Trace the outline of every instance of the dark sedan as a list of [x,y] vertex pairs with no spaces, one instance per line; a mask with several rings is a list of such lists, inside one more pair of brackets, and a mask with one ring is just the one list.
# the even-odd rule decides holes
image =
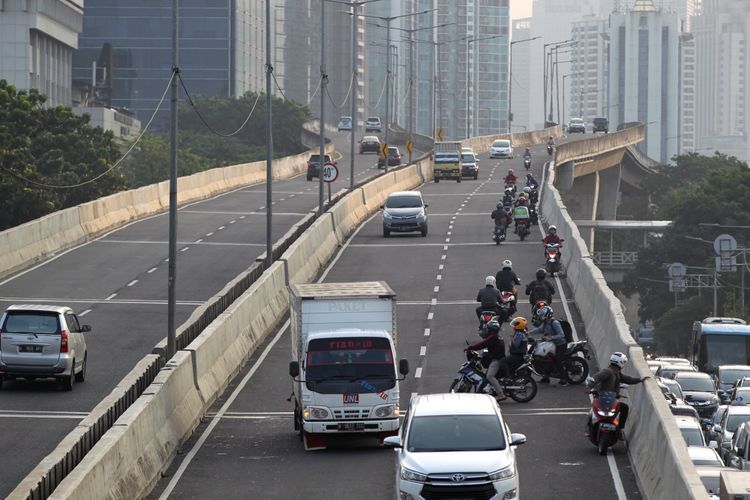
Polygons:
[[381,144],[379,138],[376,136],[365,136],[360,140],[359,150],[360,154],[365,154],[363,153],[370,152],[379,153],[381,148]]
[[[401,165],[402,156],[400,152],[398,147],[388,146],[388,166],[397,166]],[[378,159],[378,168],[384,168],[386,163],[385,157],[381,155]]]

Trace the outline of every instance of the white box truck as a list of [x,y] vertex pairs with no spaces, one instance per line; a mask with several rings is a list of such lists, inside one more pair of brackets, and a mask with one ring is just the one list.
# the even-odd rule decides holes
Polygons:
[[409,372],[408,361],[403,359],[396,363],[396,295],[384,281],[347,283],[296,284],[290,285],[292,360],[288,371],[294,380],[292,399],[294,403],[294,429],[299,432],[306,450],[326,448],[326,436],[332,434],[372,434],[381,441],[389,436],[396,435],[399,428],[399,380]]

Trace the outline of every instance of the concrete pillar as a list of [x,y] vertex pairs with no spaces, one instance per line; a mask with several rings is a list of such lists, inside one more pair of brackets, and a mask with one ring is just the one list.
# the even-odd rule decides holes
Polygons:
[[557,186],[560,191],[569,191],[573,187],[574,183],[574,161],[568,161],[556,167],[556,182]]
[[[574,183],[564,197],[566,207],[571,217],[575,220],[596,220],[599,185],[598,174],[594,173],[576,178]],[[594,231],[590,228],[579,228],[582,237],[589,245],[589,251],[593,253],[593,237]],[[566,235],[560,235],[564,238]]]
[[605,170],[598,171],[600,187],[599,190],[598,208],[596,214],[596,220],[616,220],[617,214],[617,208],[619,200],[619,193],[621,177],[621,164]]

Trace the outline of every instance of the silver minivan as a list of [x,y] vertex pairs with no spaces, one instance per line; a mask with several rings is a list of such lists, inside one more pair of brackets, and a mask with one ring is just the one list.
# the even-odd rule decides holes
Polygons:
[[74,383],[84,381],[86,373],[87,351],[84,333],[91,331],[90,325],[81,325],[71,308],[62,306],[42,305],[12,305],[7,308],[0,321],[0,389],[5,380],[47,378],[53,377],[60,382],[65,390],[72,390]]

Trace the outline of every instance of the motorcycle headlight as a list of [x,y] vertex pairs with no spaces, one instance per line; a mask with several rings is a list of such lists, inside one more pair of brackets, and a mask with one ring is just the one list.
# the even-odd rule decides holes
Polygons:
[[490,481],[497,481],[511,478],[515,475],[515,471],[512,465],[507,467],[496,471],[489,474]]
[[377,418],[381,418],[398,417],[400,412],[399,410],[399,406],[395,404],[385,405],[376,407],[372,412],[373,416]]
[[304,418],[307,420],[323,420],[329,418],[331,413],[327,408],[323,407],[312,407],[306,407],[303,413]]
[[400,473],[401,480],[423,483],[427,480],[427,475],[402,467]]

